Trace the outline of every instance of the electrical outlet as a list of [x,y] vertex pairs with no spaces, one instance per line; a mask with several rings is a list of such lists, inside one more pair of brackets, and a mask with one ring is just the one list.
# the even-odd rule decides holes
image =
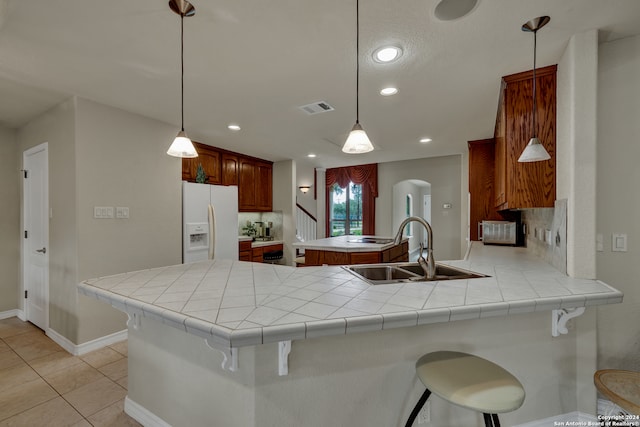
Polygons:
[[422,408],[418,415],[417,420],[418,420],[418,424],[426,424],[430,423],[430,403],[431,402],[427,401]]

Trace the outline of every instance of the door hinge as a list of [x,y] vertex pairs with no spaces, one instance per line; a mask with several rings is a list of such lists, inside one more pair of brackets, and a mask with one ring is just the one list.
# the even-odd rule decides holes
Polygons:
[[28,170],[22,170],[23,174],[23,175],[25,179],[28,178]]
[[27,299],[28,297],[28,292],[26,289],[24,292],[24,298]]
[[28,237],[28,232],[26,229],[24,232],[24,238],[27,239]]

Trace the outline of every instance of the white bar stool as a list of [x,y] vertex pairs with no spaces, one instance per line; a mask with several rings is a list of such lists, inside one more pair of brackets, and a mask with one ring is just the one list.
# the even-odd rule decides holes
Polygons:
[[439,351],[424,355],[416,363],[416,373],[426,389],[413,410],[405,426],[411,427],[418,414],[432,392],[438,396],[454,404],[483,413],[486,427],[501,427],[497,414],[509,412],[516,410],[523,404],[525,396],[524,388],[517,378],[501,367],[485,359],[466,353],[447,351]]

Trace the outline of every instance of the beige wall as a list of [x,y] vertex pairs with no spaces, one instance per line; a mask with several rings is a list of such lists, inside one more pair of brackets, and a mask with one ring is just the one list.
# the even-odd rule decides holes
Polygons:
[[[404,426],[410,412],[424,389],[415,374],[415,362],[422,354],[437,350],[465,351],[487,358],[506,368],[523,382],[527,395],[523,407],[500,417],[506,426],[515,425],[576,410],[576,333],[553,338],[550,332],[549,312],[544,312],[403,328],[382,331],[294,341],[289,358],[289,375],[278,376],[278,351],[276,343],[239,348],[238,372],[221,371],[222,354],[207,347],[205,340],[143,317],[139,331],[130,331],[129,397],[172,425],[210,426],[222,423],[226,426],[297,426],[314,427],[337,426]],[[449,404],[434,396],[431,400],[432,425],[452,426],[482,425],[481,415]]]
[[46,112],[33,120],[19,130],[20,153],[44,142],[48,142],[49,158],[49,204],[52,214],[49,224],[49,292],[50,307],[49,316],[49,327],[74,342],[78,328],[75,285],[77,281],[78,258],[78,233],[76,217],[76,189],[75,118],[75,101],[71,99]]
[[[640,263],[640,169],[638,165],[640,152],[640,36],[600,44],[599,59],[598,86],[597,199],[597,232],[603,234],[604,250],[596,254],[597,268],[597,277],[624,292],[624,302],[615,306],[598,308],[598,367],[640,370]],[[611,233],[626,233],[628,237],[628,252],[611,252]]]
[[[82,99],[77,99],[76,138],[78,252],[78,280],[94,277],[181,263],[181,160],[166,155],[166,150],[175,136],[175,127],[137,115]],[[123,314],[104,304],[88,298],[79,297],[78,306],[79,323],[76,342],[82,343],[126,328]],[[129,207],[129,219],[93,219],[93,206]]]
[[[450,156],[381,163],[378,164],[378,197],[376,201],[376,236],[394,236],[398,228],[393,222],[393,186],[402,181],[413,179],[425,181],[432,184],[432,224],[434,231],[434,251],[436,259],[460,259],[464,254],[463,250],[466,246],[463,233],[467,226],[466,187],[466,175],[463,181],[463,155]],[[315,203],[319,227],[318,239],[324,236],[324,189],[325,175],[322,169],[318,174],[318,198]],[[297,181],[303,180],[308,172],[303,169],[310,167],[303,164],[297,175]],[[452,209],[442,209],[443,203],[452,203]]]
[[[393,187],[392,220],[392,230],[397,231],[401,223],[406,217],[406,196],[410,194],[412,197],[412,202],[413,216],[423,217],[423,196],[430,193],[430,186],[424,181],[422,185],[418,185],[409,179],[395,184]],[[421,224],[411,223],[411,236],[409,239],[409,252],[418,251],[420,242],[426,239],[426,232]],[[407,235],[407,228],[405,227],[404,235]]]
[[[379,196],[376,202],[376,234],[382,236],[394,236],[398,229],[393,229],[393,186],[399,182],[410,179],[415,179],[425,181],[431,184],[432,206],[432,227],[434,232],[433,243],[434,256],[436,260],[459,259],[463,256],[460,242],[464,239],[461,235],[462,213],[466,217],[466,211],[461,202],[462,174],[462,155],[449,156],[383,163],[378,164],[378,190]],[[443,209],[444,203],[452,203],[452,209]]]
[[20,193],[21,179],[19,161],[21,155],[19,151],[16,131],[0,126],[0,202],[2,206],[0,217],[0,272],[0,313],[19,308],[20,274]]
[[[50,204],[53,214],[50,223],[50,328],[77,345],[125,329],[126,316],[105,304],[77,295],[76,284],[81,280],[93,277],[180,263],[181,257],[181,161],[166,155],[166,148],[175,135],[175,129],[170,125],[82,99],[73,99],[55,107],[19,130],[20,152],[43,142],[49,142]],[[129,207],[130,219],[93,219],[93,206]]]
[[558,65],[557,101],[557,199],[567,199],[567,274],[573,277],[594,278],[596,273],[595,262],[596,194],[594,190],[596,186],[597,91],[598,47],[598,34],[597,29],[573,35]]

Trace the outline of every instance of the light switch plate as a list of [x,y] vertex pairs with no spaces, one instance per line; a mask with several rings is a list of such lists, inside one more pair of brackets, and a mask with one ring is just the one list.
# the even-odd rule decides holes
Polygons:
[[94,218],[97,219],[105,219],[114,218],[114,211],[113,207],[107,207],[95,206],[94,209]]
[[627,234],[614,233],[613,235],[612,233],[612,251],[615,252],[626,252],[627,250]]
[[128,219],[129,217],[129,208],[127,207],[116,207],[116,218],[121,219]]

